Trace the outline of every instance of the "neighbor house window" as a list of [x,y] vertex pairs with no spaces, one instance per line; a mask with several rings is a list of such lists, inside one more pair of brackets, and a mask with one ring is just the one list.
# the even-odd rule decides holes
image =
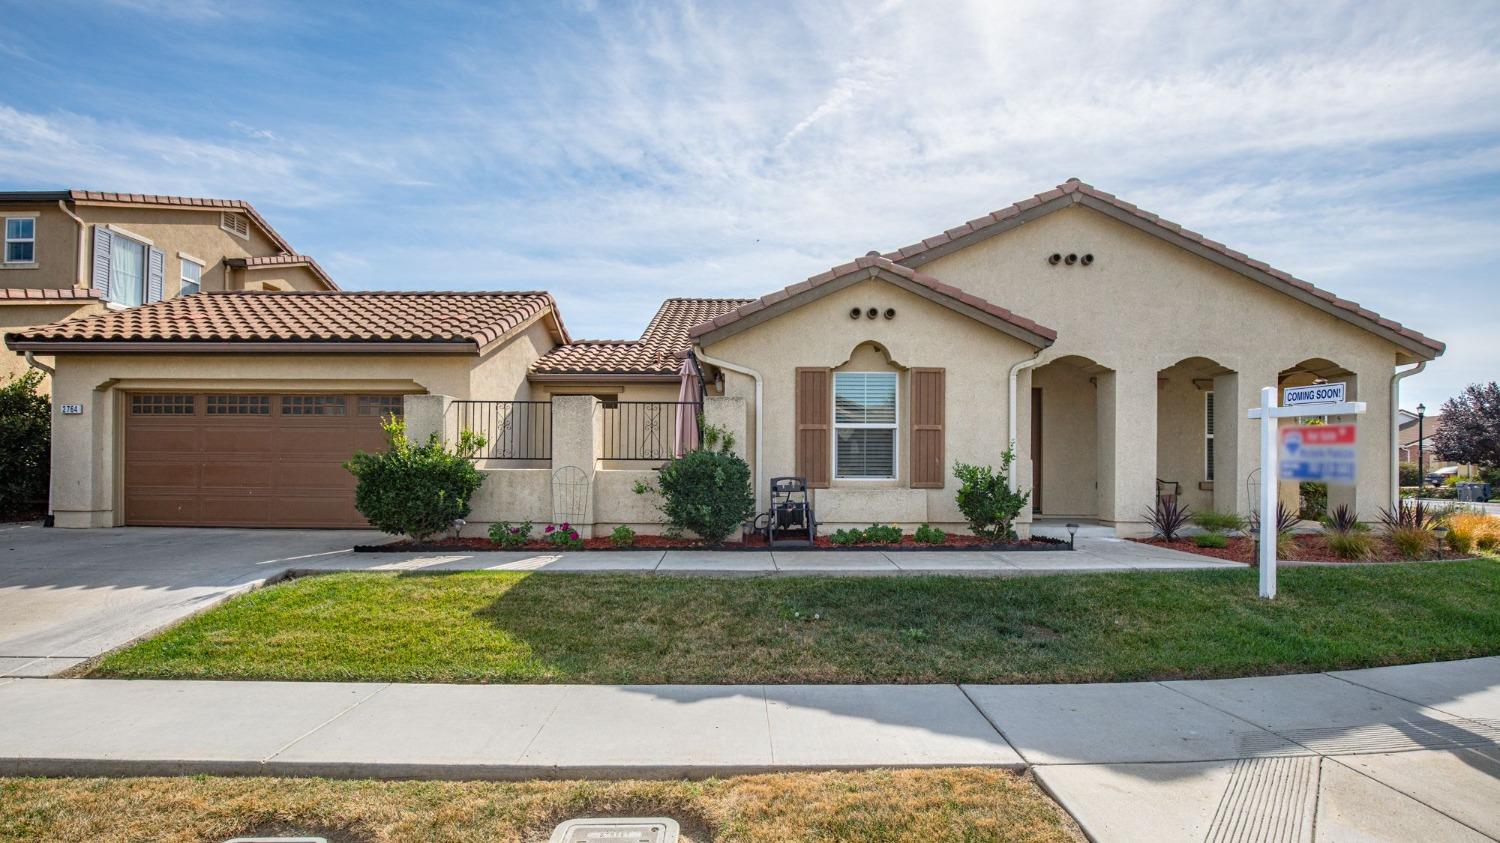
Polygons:
[[890,373],[838,372],[834,374],[835,442],[835,477],[846,479],[893,479],[896,475],[897,411],[897,374]]
[[13,217],[5,219],[4,240],[4,263],[35,263],[35,231],[36,219],[32,217]]
[[202,264],[193,259],[186,256],[180,256],[180,262],[181,266],[179,295],[191,295],[200,292],[201,288]]
[[1205,408],[1204,412],[1205,428],[1205,465],[1204,476],[1206,481],[1212,482],[1214,478],[1214,443],[1215,438],[1214,391],[1206,391],[1205,396]]
[[129,307],[141,305],[145,298],[147,245],[118,233],[114,233],[110,242],[110,301]]

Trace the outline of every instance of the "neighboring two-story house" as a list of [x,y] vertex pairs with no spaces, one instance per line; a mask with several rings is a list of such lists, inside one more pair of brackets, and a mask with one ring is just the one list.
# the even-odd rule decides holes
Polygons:
[[[3,250],[0,254],[0,330],[9,331],[116,308],[126,308],[201,291],[254,290],[337,290],[337,285],[311,257],[300,255],[249,203],[238,200],[64,190],[56,191],[0,192],[0,220],[3,224]],[[27,368],[24,358],[6,354],[0,361],[0,380]]]

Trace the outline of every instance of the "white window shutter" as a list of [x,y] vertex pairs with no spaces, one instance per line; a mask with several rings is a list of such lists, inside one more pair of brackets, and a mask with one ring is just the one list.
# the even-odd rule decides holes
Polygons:
[[93,242],[94,248],[92,274],[92,288],[103,300],[110,300],[112,233],[102,225],[95,225],[94,230],[94,237]]
[[154,248],[150,248],[148,256],[146,294],[144,299],[146,303],[162,301],[164,292],[164,270],[165,262],[163,252]]

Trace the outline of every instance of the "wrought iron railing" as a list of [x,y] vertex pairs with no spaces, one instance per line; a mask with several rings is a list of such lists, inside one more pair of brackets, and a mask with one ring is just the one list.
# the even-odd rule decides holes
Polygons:
[[[673,457],[678,417],[685,412],[696,420],[701,412],[701,403],[692,402],[603,401],[601,405],[603,416],[603,438],[601,458],[608,460],[635,461],[664,461]],[[687,447],[696,447],[701,441],[701,425],[697,425],[698,437]]]
[[452,402],[450,412],[455,414],[456,430],[469,430],[484,437],[487,443],[475,458],[495,460],[550,460],[552,450],[552,407],[550,401],[503,401],[457,400]]

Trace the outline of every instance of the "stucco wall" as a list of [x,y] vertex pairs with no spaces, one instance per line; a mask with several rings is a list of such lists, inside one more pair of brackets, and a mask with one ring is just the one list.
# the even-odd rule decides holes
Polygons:
[[[1229,437],[1236,477],[1227,488],[1219,477],[1216,507],[1245,511],[1244,480],[1258,463],[1258,437],[1244,412],[1258,401],[1258,387],[1276,384],[1279,372],[1309,358],[1326,358],[1359,375],[1359,399],[1369,403],[1369,412],[1359,420],[1361,465],[1357,497],[1360,514],[1370,519],[1388,495],[1389,380],[1397,360],[1398,347],[1378,336],[1088,208],[1076,207],[1049,214],[1005,233],[924,264],[919,269],[1057,330],[1060,337],[1044,359],[1077,354],[1110,369],[1111,407],[1137,420],[1119,428],[1119,442],[1109,443],[1109,430],[1098,432],[1103,459],[1121,471],[1113,484],[1101,476],[1102,497],[1120,497],[1112,506],[1124,519],[1147,506],[1154,491],[1157,436],[1145,406],[1155,405],[1157,372],[1187,358],[1203,356],[1237,373],[1233,391],[1217,395],[1219,418],[1239,425]],[[1049,265],[1046,258],[1054,252],[1094,255],[1092,266]],[[1048,463],[1065,455],[1049,450]],[[991,377],[1000,377],[1004,369],[994,365]]]
[[[103,311],[98,302],[84,301],[54,305],[16,304],[0,304],[0,335],[29,327],[48,324],[77,316],[84,316]],[[29,368],[23,355],[0,345],[0,383],[18,375]],[[52,365],[56,362],[52,357],[39,355],[35,359],[46,365]],[[50,379],[44,377],[42,387],[43,391],[50,389]],[[0,275],[0,284],[8,277]]]
[[[1031,387],[1042,390],[1042,491],[1040,507],[1042,515],[1061,517],[1096,517],[1099,513],[1097,502],[1097,411],[1096,388],[1086,370],[1065,361],[1042,366],[1032,370]],[[1031,487],[1033,473],[1029,469],[1020,475],[1024,487]],[[1030,458],[1030,439],[1028,435],[1025,448]],[[1026,415],[1030,415],[1030,400],[1024,405]]]
[[321,279],[308,266],[289,265],[285,266],[249,267],[233,272],[233,288],[252,290],[257,289],[278,290],[313,291],[328,289]]
[[[878,279],[870,278],[705,347],[706,354],[758,370],[764,379],[764,449],[761,487],[769,477],[795,474],[795,372],[798,367],[865,368],[892,365],[901,372],[914,367],[936,367],[946,369],[945,467],[957,461],[994,464],[1007,439],[1006,370],[1036,352],[1031,346],[993,328]],[[942,489],[907,489],[909,445],[905,431],[910,415],[910,396],[903,376],[898,411],[902,431],[898,452],[899,477],[894,481],[832,480],[832,490],[815,492],[815,502],[826,499],[833,522],[820,510],[818,519],[832,528],[919,515],[911,500],[923,500],[920,521],[954,527],[962,522],[953,500],[955,489],[950,472]],[[754,390],[751,378],[726,371],[725,395],[743,399],[751,411],[746,421],[747,440],[754,437]],[[854,307],[897,310],[895,319],[851,319],[848,312]]]
[[37,220],[35,228],[35,261],[31,264],[6,264],[0,261],[0,288],[64,289],[75,286],[77,275],[77,244],[78,226],[57,207],[56,203],[0,203],[0,217],[13,216],[35,216]]

